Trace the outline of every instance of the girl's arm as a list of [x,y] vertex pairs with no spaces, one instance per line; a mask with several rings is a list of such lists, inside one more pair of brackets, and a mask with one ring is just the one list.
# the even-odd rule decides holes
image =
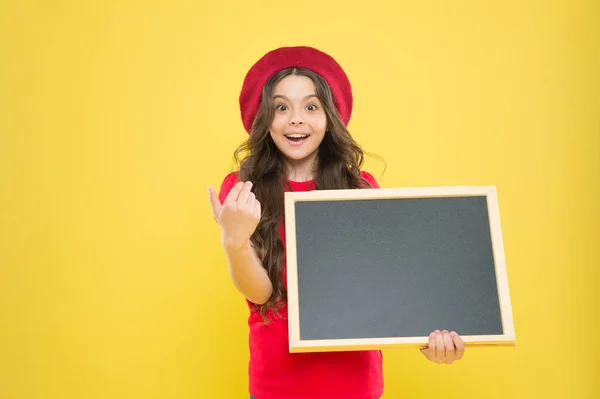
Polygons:
[[259,223],[261,214],[261,206],[259,202],[251,191],[252,182],[238,182],[231,188],[222,204],[213,188],[209,187],[209,197],[214,217],[222,230],[222,242],[228,261],[230,274],[235,287],[251,302],[258,304],[264,304],[271,297],[273,288],[267,273],[250,243],[250,238]]
[[250,302],[261,305],[267,302],[271,296],[273,291],[273,287],[266,270],[261,263],[249,239],[247,242],[240,247],[224,244],[225,251],[229,265],[229,271],[234,285]]

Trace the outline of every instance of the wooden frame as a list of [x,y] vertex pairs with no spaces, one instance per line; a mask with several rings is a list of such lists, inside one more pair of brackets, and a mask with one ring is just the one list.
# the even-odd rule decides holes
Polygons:
[[390,347],[427,347],[429,336],[347,339],[315,340],[300,340],[300,333],[296,238],[295,207],[296,202],[332,200],[349,200],[450,197],[483,196],[487,197],[489,220],[500,307],[503,335],[483,335],[461,336],[466,346],[514,346],[516,342],[505,259],[496,188],[492,186],[462,186],[456,187],[390,188],[341,190],[317,190],[305,192],[285,192],[286,247],[288,303],[289,349],[291,353],[380,349]]

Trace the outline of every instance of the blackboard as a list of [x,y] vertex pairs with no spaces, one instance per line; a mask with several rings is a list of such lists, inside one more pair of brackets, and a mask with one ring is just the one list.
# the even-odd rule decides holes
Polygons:
[[427,346],[429,333],[437,329],[459,332],[466,345],[516,345],[496,188],[492,186],[479,187],[441,187],[338,190],[321,190],[285,193],[285,219],[290,352],[312,352],[378,349],[403,346]]

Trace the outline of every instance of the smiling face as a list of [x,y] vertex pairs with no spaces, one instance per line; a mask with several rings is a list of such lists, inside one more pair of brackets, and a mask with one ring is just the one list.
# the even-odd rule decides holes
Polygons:
[[270,134],[276,146],[283,155],[291,170],[291,179],[301,179],[306,180],[312,178],[312,172],[317,158],[319,146],[323,140],[327,126],[327,119],[325,111],[317,96],[315,84],[309,77],[301,75],[288,75],[282,79],[275,85],[272,98],[274,109],[274,116],[270,128]]

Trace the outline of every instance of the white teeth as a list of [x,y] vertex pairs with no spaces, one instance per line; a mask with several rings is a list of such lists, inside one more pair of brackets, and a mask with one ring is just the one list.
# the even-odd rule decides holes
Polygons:
[[306,138],[307,136],[308,135],[297,134],[293,134],[291,135],[287,135],[287,137],[294,138]]

